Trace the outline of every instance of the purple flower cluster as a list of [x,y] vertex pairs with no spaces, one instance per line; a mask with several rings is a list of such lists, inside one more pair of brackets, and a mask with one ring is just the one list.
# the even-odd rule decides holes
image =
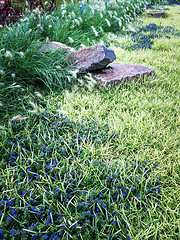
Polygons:
[[133,44],[130,44],[124,45],[121,47],[128,49],[135,50],[152,48],[152,45],[154,41],[154,39],[161,38],[172,38],[170,37],[175,36],[179,37],[180,35],[179,31],[170,26],[162,27],[164,26],[159,26],[153,23],[142,27],[140,27],[134,32],[132,32],[128,35],[131,37]]
[[[24,176],[21,170],[14,170],[14,179],[13,188],[14,194],[8,193],[7,185],[5,181],[0,183],[2,193],[0,204],[0,214],[3,215],[3,222],[1,231],[1,235],[6,239],[11,236],[16,236],[16,239],[21,239],[25,237],[31,239],[62,239],[72,235],[79,236],[81,235],[85,237],[88,232],[90,238],[97,237],[105,222],[113,227],[115,231],[121,229],[123,234],[127,236],[130,228],[124,220],[121,214],[121,207],[128,209],[130,215],[140,210],[146,212],[150,205],[151,198],[158,198],[160,190],[159,181],[153,182],[147,182],[146,176],[142,170],[140,165],[135,162],[130,164],[126,163],[125,169],[131,173],[136,172],[136,180],[131,175],[125,179],[122,178],[123,169],[118,172],[118,164],[105,164],[99,160],[92,163],[88,162],[82,167],[76,166],[75,170],[66,169],[64,166],[55,170],[58,172],[56,180],[51,177],[52,168],[49,168],[49,172],[47,176],[43,170],[39,171],[40,178],[29,183],[24,179],[28,178],[28,172],[33,172],[33,170],[24,171]],[[91,171],[87,177],[84,173],[87,165]],[[118,237],[112,239],[122,239],[121,233]],[[35,170],[35,165],[31,168]],[[39,184],[43,182],[43,187]],[[142,198],[142,203],[138,200]],[[47,182],[48,178],[51,184]]]
[[[131,236],[131,222],[128,222],[124,219],[122,211],[125,211],[127,216],[134,216],[135,219],[138,214],[150,211],[152,201],[157,201],[157,205],[161,196],[160,182],[161,178],[155,179],[149,177],[152,169],[145,161],[141,163],[136,160],[119,163],[107,163],[98,157],[96,158],[89,153],[88,145],[93,146],[97,149],[108,141],[111,145],[115,144],[116,133],[112,132],[110,127],[106,123],[103,127],[95,121],[85,120],[81,122],[75,122],[53,112],[51,112],[34,114],[25,121],[13,121],[8,125],[6,125],[7,130],[5,135],[0,132],[0,141],[2,144],[0,151],[0,165],[2,173],[0,179],[0,217],[1,221],[0,234],[0,239],[53,239],[97,239],[101,237],[108,237],[108,239],[129,239]],[[38,106],[46,103],[39,100]],[[158,167],[155,162],[153,167]],[[60,104],[56,108],[61,108]],[[26,115],[22,111],[21,114]]]
[[0,217],[1,221],[0,234],[0,239],[85,239],[96,239],[105,236],[111,239],[123,239],[130,238],[131,234],[131,224],[126,221],[123,216],[122,211],[126,212],[127,216],[148,212],[151,207],[151,201],[155,199],[159,203],[160,195],[160,183],[161,177],[157,181],[155,178],[149,179],[152,168],[146,164],[148,162],[139,163],[136,159],[132,161],[127,161],[122,164],[118,162],[113,164],[105,162],[98,158],[94,159],[88,151],[87,144],[92,145],[97,149],[107,141],[112,144],[117,133],[112,133],[109,125],[101,126],[95,121],[85,120],[81,122],[75,122],[54,113],[40,113],[34,115],[26,121],[14,121],[7,125],[7,130],[5,136],[0,134],[2,145],[0,152],[1,161],[0,162],[1,171],[0,188],[1,193],[0,200]]
[[178,0],[168,0],[168,4],[171,5],[175,4],[180,5],[180,1]]

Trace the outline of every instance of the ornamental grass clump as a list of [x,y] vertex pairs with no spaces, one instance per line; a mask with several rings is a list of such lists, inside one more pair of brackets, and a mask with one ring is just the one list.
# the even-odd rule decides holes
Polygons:
[[47,53],[42,57],[40,53],[40,49],[42,45],[34,42],[34,49],[32,44],[25,52],[19,51],[7,51],[4,49],[2,49],[1,54],[1,58],[0,62],[3,73],[1,76],[1,81],[5,83],[12,83],[16,82],[24,85],[31,84],[38,84],[45,83],[43,84],[50,88],[53,86],[57,86],[62,89],[66,88],[73,85],[76,81],[74,77],[71,73],[73,66],[73,62],[70,63],[67,59],[68,53],[64,50],[54,51]]
[[83,45],[90,45],[94,44],[100,40],[104,33],[110,31],[115,32],[121,30],[131,21],[132,21],[143,7],[145,1],[134,1],[130,0],[129,2],[112,0],[107,2],[103,1],[100,3],[96,1],[90,1],[87,3],[66,3],[59,6],[57,10],[53,11],[52,13],[46,12],[41,8],[37,7],[31,11],[26,10],[22,18],[18,20],[15,24],[3,29],[0,40],[0,70],[3,71],[3,77],[0,75],[4,82],[11,82],[11,80],[22,84],[27,84],[41,81],[47,86],[58,85],[63,88],[65,88],[67,84],[72,85],[72,77],[68,70],[73,67],[67,59],[65,51],[55,51],[42,55],[39,54],[40,47],[48,41],[57,41],[78,48]]
[[[42,17],[40,11],[37,8],[30,16],[29,18],[25,19],[18,24],[4,29],[2,36],[0,40],[0,71],[2,72],[0,75],[0,79],[2,83],[7,84],[7,83],[11,84],[15,82],[26,86],[31,84],[35,85],[44,83],[43,84],[50,88],[57,85],[59,89],[63,89],[74,86],[72,84],[78,84],[78,82],[81,78],[77,79],[77,76],[71,73],[74,67],[74,63],[73,60],[68,60],[69,52],[63,49],[56,49],[53,51],[41,52],[42,48],[46,43],[45,34],[43,39],[42,27],[37,19],[41,17],[46,19],[47,16]],[[49,23],[44,22],[43,28],[47,31],[51,31]]]
[[53,14],[57,19],[57,22],[54,26],[53,35],[48,37],[56,40],[70,45],[74,47],[80,47],[82,44],[87,45],[91,45],[96,42],[99,41],[106,32],[115,32],[124,30],[126,26],[136,18],[138,14],[142,13],[146,1],[117,1],[113,0],[107,1],[102,0],[100,1],[88,1],[88,3],[84,2],[79,2],[75,4],[69,3],[63,4],[54,11]]
[[[80,122],[74,122],[54,112],[43,111],[32,115],[22,113],[26,118],[26,120],[14,121],[10,122],[0,133],[1,139],[0,165],[1,169],[0,186],[1,191],[0,202],[0,212],[1,220],[0,235],[2,239],[9,239],[13,238],[20,239],[97,239],[101,238],[110,239],[129,239],[133,233],[133,228],[137,221],[139,214],[143,214],[143,222],[138,224],[142,224],[148,220],[151,209],[160,204],[161,194],[160,183],[161,177],[152,177],[153,166],[149,166],[146,161],[141,163],[136,160],[118,160],[113,163],[106,162],[100,156],[96,159],[92,158],[87,149],[93,146],[96,151],[106,143],[113,144],[117,134],[106,124],[103,126],[96,121],[84,120]],[[39,100],[39,105],[43,104],[43,100]]]

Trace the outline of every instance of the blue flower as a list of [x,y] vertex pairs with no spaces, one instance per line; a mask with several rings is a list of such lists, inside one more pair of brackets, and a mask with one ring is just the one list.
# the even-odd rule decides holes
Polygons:
[[10,230],[11,234],[15,234],[15,232],[12,228],[12,230]]

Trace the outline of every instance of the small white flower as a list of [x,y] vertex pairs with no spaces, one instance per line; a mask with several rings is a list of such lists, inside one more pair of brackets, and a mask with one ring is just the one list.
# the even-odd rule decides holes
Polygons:
[[28,20],[28,18],[26,17],[22,19],[19,21],[24,22]]
[[29,113],[34,113],[34,114],[38,112],[35,110],[28,110]]
[[13,57],[10,51],[6,51],[5,56],[5,57],[10,58],[12,58]]
[[62,115],[69,114],[67,113],[69,112],[58,109],[57,112],[58,110],[59,114],[64,114]]
[[74,12],[72,12],[71,15],[74,19],[76,16]]
[[16,115],[18,116],[14,116],[11,120],[12,121],[16,121],[25,120],[29,117],[23,117],[20,115]]
[[19,52],[20,57],[23,58],[24,57],[24,53],[22,52],[23,51]]
[[67,76],[67,79],[70,83],[71,81],[71,80],[70,76]]
[[71,75],[75,78],[77,78],[77,73],[80,71],[76,70],[71,70],[73,71],[69,71]]
[[61,69],[62,68],[59,64],[58,66],[57,64],[56,69]]
[[43,98],[44,97],[40,94],[42,93],[37,92],[33,93],[35,94],[35,96],[42,100]]
[[2,70],[0,70],[0,75],[3,75],[4,73],[4,71]]
[[31,12],[33,13],[37,13],[36,9],[35,9]]
[[74,21],[79,27],[80,23],[77,19],[74,19]]
[[103,40],[101,40],[99,44],[100,45],[104,45],[105,44]]
[[101,27],[99,28],[100,32],[103,32],[103,28]]
[[66,14],[66,10],[63,10],[62,12],[62,16],[64,16]]
[[92,29],[96,37],[98,36],[98,33],[94,27],[95,26],[91,26]]
[[70,43],[73,43],[75,41],[70,37],[68,37]]
[[105,20],[108,26],[110,27],[111,26],[110,21],[106,18]]
[[47,14],[46,19],[49,19],[51,17],[48,15]]
[[115,16],[117,16],[118,15],[116,11],[114,11],[113,14]]
[[0,130],[5,130],[6,128],[4,126],[0,125]]
[[131,25],[129,25],[128,27],[128,31],[129,30],[132,32],[136,32],[136,29]]
[[[13,72],[11,75],[13,79],[15,78],[15,74]],[[16,87],[19,86],[18,84]]]
[[40,8],[37,8],[32,11],[33,13],[38,15],[39,14],[42,12],[38,9]]
[[108,11],[108,13],[110,17],[111,18],[112,18],[112,14],[113,16],[112,11]]
[[[21,88],[22,86],[18,84],[19,85],[14,85],[17,83],[11,85],[13,86],[10,88]],[[15,77],[15,73],[14,76],[11,77]],[[12,75],[13,75],[13,74],[12,73]]]
[[34,109],[35,110],[38,108],[37,105],[33,102],[29,102],[29,103]]
[[47,26],[50,28],[52,28],[52,25]]
[[122,25],[121,19],[119,18],[117,18],[118,24],[120,28]]
[[79,21],[82,22],[83,21],[81,17],[78,17]]
[[103,14],[101,13],[100,12],[100,17],[103,18]]
[[85,48],[87,47],[83,44],[81,44],[81,48]]

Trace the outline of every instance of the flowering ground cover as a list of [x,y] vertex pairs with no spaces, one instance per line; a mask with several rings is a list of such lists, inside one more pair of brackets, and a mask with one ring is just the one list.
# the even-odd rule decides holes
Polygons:
[[[1,153],[2,158],[1,167],[2,174],[1,180],[0,214],[2,219],[1,226],[1,233],[2,239],[9,239],[15,237],[17,239],[26,239],[30,237],[32,239],[93,239],[97,239],[101,236],[107,236],[112,239],[130,238],[131,232],[131,226],[130,222],[134,222],[138,214],[150,211],[152,198],[158,206],[160,198],[160,182],[161,178],[149,178],[149,174],[152,170],[147,162],[140,164],[137,160],[109,163],[104,162],[101,158],[96,160],[87,153],[87,145],[94,145],[95,151],[107,141],[113,145],[113,138],[117,135],[110,130],[108,125],[101,126],[95,121],[73,122],[61,115],[49,114],[47,112],[43,114],[37,114],[26,121],[18,122],[13,121],[7,126],[6,137],[1,139],[3,147]],[[11,183],[6,178],[7,173]]]
[[171,38],[171,36],[178,36],[179,38],[180,34],[179,31],[170,26],[162,27],[164,26],[157,26],[155,23],[140,27],[134,32],[132,32],[128,35],[131,37],[133,44],[125,45],[121,46],[128,49],[136,50],[141,49],[152,48],[153,40],[153,39],[158,38]]
[[[105,32],[103,39],[97,38],[97,43],[108,41],[116,54],[117,60],[124,63],[145,65],[155,69],[156,77],[135,82],[114,88],[104,89],[95,86],[89,81],[86,88],[78,85],[71,89],[61,90],[67,86],[49,90],[36,84],[36,77],[44,79],[51,73],[49,79],[60,80],[55,78],[55,73],[51,67],[48,74],[34,75],[33,68],[45,69],[45,64],[38,55],[33,53],[35,49],[40,49],[36,41],[31,49],[31,41],[35,36],[40,42],[42,36],[38,28],[33,32],[32,22],[27,20],[18,25],[17,32],[12,28],[2,30],[8,37],[6,48],[4,49],[6,37],[1,38],[1,71],[0,94],[1,98],[0,157],[0,239],[111,239],[115,240],[122,239],[179,239],[179,142],[179,53],[180,49],[179,38],[175,33],[180,32],[179,13],[179,5],[168,7],[166,19],[153,19],[145,14],[140,17],[142,23],[140,32],[144,34],[146,29],[156,29],[160,37],[154,38],[151,48],[130,49],[122,48],[122,44],[128,43],[129,36]],[[72,68],[64,72],[60,67],[63,62],[59,59],[56,63],[59,73],[67,74],[83,81]],[[51,64],[60,53],[54,53],[45,57]],[[168,27],[172,31],[168,32],[170,38],[166,38],[163,32]],[[28,22],[28,31],[32,29],[32,35],[24,35],[27,31]],[[17,45],[14,41],[15,36],[20,36]],[[28,60],[26,65],[22,65],[24,56]],[[33,78],[33,86],[28,85]],[[34,60],[35,64],[28,67]],[[4,105],[8,100],[10,105]],[[135,27],[130,23],[129,28]],[[5,59],[7,68],[3,64]]]

